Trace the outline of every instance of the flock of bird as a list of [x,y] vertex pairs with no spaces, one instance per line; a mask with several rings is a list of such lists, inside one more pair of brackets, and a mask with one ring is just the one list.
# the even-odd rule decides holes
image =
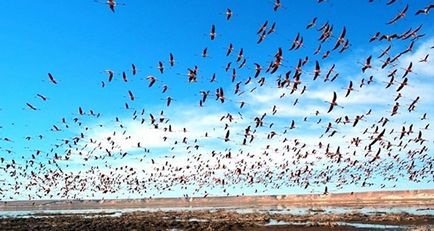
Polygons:
[[[352,67],[360,78],[345,78],[340,75],[338,63],[331,64],[326,60],[352,51],[351,28],[336,29],[333,24],[318,16],[306,22],[305,31],[298,31],[290,43],[283,44],[271,53],[267,63],[251,62],[254,54],[246,55],[243,48],[235,48],[236,40],[228,45],[222,53],[228,60],[227,64],[215,63],[209,57],[208,48],[203,48],[199,59],[207,59],[213,69],[222,69],[205,78],[200,66],[194,65],[178,74],[185,77],[178,90],[195,96],[197,103],[188,107],[192,115],[201,113],[214,116],[201,127],[187,127],[201,121],[176,121],[180,111],[172,111],[178,99],[168,94],[174,89],[164,77],[168,69],[176,70],[178,62],[174,53],[167,54],[167,60],[158,61],[155,75],[147,74],[145,69],[133,64],[126,71],[105,70],[102,81],[97,82],[103,90],[117,84],[131,84],[132,80],[146,82],[147,89],[157,89],[159,94],[150,99],[161,108],[155,112],[133,106],[135,102],[143,100],[139,93],[129,90],[118,97],[128,98],[122,107],[127,117],[115,116],[106,124],[97,124],[106,115],[80,106],[72,118],[66,117],[53,124],[47,134],[31,135],[24,138],[4,136],[0,138],[0,196],[1,200],[62,198],[75,199],[116,195],[123,198],[134,195],[155,197],[169,191],[180,191],[186,196],[230,195],[234,192],[266,193],[274,189],[291,189],[296,187],[326,194],[347,187],[393,187],[403,180],[417,182],[432,183],[434,174],[432,147],[433,141],[428,139],[430,114],[418,109],[422,97],[411,98],[409,91],[418,76],[414,68],[416,61],[421,65],[431,65],[429,54],[433,52],[434,44],[417,60],[402,64],[403,60],[414,53],[415,47],[424,36],[422,24],[403,32],[390,34],[378,32],[366,36],[366,43],[386,46],[384,50],[374,50],[361,62],[354,61]],[[373,107],[365,111],[364,107],[347,110],[347,105],[370,89],[382,89],[381,97],[390,99],[390,111]],[[74,135],[51,144],[49,150],[29,150],[29,155],[15,153],[14,142],[22,138],[26,142],[43,141],[59,132],[71,131]],[[385,24],[391,28],[402,20],[412,17],[427,17],[434,4],[415,10],[407,3],[403,8]],[[273,36],[284,36],[278,33],[278,22],[267,21],[258,26],[256,46],[260,46]],[[305,43],[316,44],[312,54],[290,63],[286,56],[306,48]],[[210,47],[219,37],[218,25],[210,23],[208,38]],[[62,87],[61,77],[47,70],[47,78],[52,87]],[[24,107],[34,113],[46,113],[36,103],[29,100]],[[274,105],[264,105],[253,99],[265,96],[275,96]],[[99,3],[106,4],[113,13],[117,7],[129,5],[111,0]],[[227,22],[241,16],[228,8],[224,14]],[[277,0],[269,6],[272,11],[284,10],[284,4]],[[317,41],[307,41],[303,35],[309,31],[318,35]],[[302,113],[289,119],[280,113],[287,110]],[[156,140],[165,150],[146,146],[150,140]],[[314,93],[323,89],[331,89],[328,95],[313,97]],[[202,84],[206,89],[191,93],[194,84]],[[49,98],[41,93],[36,96],[44,103],[49,103]],[[312,100],[322,106],[311,110],[309,104]],[[388,7],[403,1],[389,0],[385,3]],[[105,128],[106,133],[97,137],[95,131]],[[396,50],[397,44],[408,44],[404,50]],[[219,113],[206,112],[211,108],[220,108]],[[229,84],[224,84],[221,75],[227,75]]]

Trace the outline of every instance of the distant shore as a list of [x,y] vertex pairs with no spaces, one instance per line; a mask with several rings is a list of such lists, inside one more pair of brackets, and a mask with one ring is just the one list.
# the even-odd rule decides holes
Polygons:
[[326,195],[318,194],[282,195],[258,196],[220,197],[216,197],[172,198],[136,199],[112,199],[102,200],[98,199],[92,200],[46,200],[24,201],[9,201],[0,203],[0,210],[7,211],[42,209],[53,210],[61,209],[65,210],[70,209],[86,209],[109,208],[156,208],[179,207],[241,207],[262,206],[277,205],[298,207],[299,206],[382,206],[386,207],[401,206],[424,206],[434,208],[434,189],[428,189],[426,190],[384,191],[379,191],[352,193],[330,193]]

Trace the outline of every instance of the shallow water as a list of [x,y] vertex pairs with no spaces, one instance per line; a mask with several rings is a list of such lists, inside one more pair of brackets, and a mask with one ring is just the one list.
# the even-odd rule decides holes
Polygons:
[[65,214],[65,215],[108,216],[121,216],[122,214],[134,212],[156,212],[160,211],[164,212],[173,211],[194,211],[205,210],[213,212],[221,209],[241,213],[264,213],[288,215],[300,215],[323,214],[347,214],[349,213],[370,215],[381,214],[399,214],[422,215],[434,215],[434,208],[418,207],[331,207],[327,206],[323,207],[293,207],[271,206],[267,207],[249,207],[245,208],[235,207],[178,207],[156,208],[125,208],[111,209],[107,208],[101,209],[72,209],[54,210],[40,209],[36,208],[31,210],[13,211],[0,211],[0,218],[21,217],[21,218],[30,217],[44,217],[52,215]]
[[[341,222],[333,222],[329,224],[332,224],[338,226],[349,226],[361,229],[368,229],[373,230],[371,229],[380,230],[403,230],[409,228],[408,226],[404,225],[391,225],[379,224],[361,223]],[[305,226],[308,225],[314,225],[315,223],[311,222],[294,222],[280,221],[272,219],[264,226],[293,225]],[[316,223],[319,224],[320,225],[326,223]]]
[[314,207],[271,207],[249,208],[228,208],[228,210],[232,210],[241,213],[267,212],[271,214],[298,215],[306,215],[319,213],[328,214],[344,214],[353,213],[370,215],[381,214],[399,214],[422,215],[434,215],[434,208],[416,207],[340,207],[330,206],[320,207],[316,206]]

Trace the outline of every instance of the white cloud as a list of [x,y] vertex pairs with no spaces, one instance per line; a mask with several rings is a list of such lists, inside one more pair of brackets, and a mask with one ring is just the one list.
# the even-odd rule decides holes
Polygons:
[[[384,139],[396,146],[399,140],[394,140],[403,125],[408,128],[410,123],[414,124],[414,131],[424,126],[426,122],[419,120],[423,109],[432,111],[432,96],[429,92],[430,85],[423,85],[427,81],[432,84],[429,78],[432,74],[430,64],[414,64],[414,71],[418,75],[409,75],[409,85],[402,90],[403,95],[398,115],[392,117],[391,112],[397,92],[397,83],[389,89],[385,89],[385,83],[388,79],[387,75],[389,70],[373,69],[364,74],[352,75],[355,90],[346,98],[344,97],[347,80],[334,84],[325,83],[323,87],[318,85],[312,89],[308,88],[304,94],[300,95],[299,91],[291,95],[289,89],[277,89],[266,84],[250,94],[244,94],[240,99],[246,102],[245,109],[239,109],[243,116],[239,116],[236,111],[230,110],[235,122],[221,121],[221,117],[227,114],[228,107],[217,107],[211,106],[203,110],[194,106],[184,105],[174,110],[176,114],[166,115],[175,132],[170,133],[160,130],[167,125],[162,124],[158,130],[151,128],[149,124],[141,125],[134,121],[125,124],[129,131],[114,141],[122,151],[134,151],[138,141],[145,147],[168,149],[169,159],[163,156],[155,157],[156,165],[151,165],[149,159],[145,160],[146,164],[136,163],[131,165],[138,169],[145,168],[156,174],[156,166],[162,167],[167,159],[173,168],[190,165],[209,164],[208,169],[184,172],[180,175],[191,177],[198,173],[203,175],[210,174],[212,167],[227,165],[227,170],[217,169],[213,170],[210,176],[221,177],[232,173],[239,166],[252,166],[262,163],[261,174],[268,169],[277,170],[281,164],[296,161],[293,170],[314,162],[318,165],[311,166],[315,171],[319,171],[332,162],[337,160],[325,154],[325,147],[319,150],[318,145],[320,141],[324,146],[330,144],[329,152],[332,156],[339,146],[344,160],[349,161],[358,160],[362,163],[372,160],[378,147],[369,152],[365,148],[379,133],[372,133],[378,121],[383,117],[390,118]],[[241,147],[245,127],[250,125],[254,131],[254,118],[262,115],[267,112],[263,128],[256,128],[255,142]],[[415,53],[403,57],[398,66],[397,82],[404,68],[408,65],[408,61],[417,59],[431,40],[418,46]],[[333,91],[338,92],[338,103],[345,108],[336,107],[331,113],[325,113],[328,108],[328,102],[332,99]],[[406,111],[409,103],[418,96],[422,99],[415,112],[410,113]],[[384,150],[380,157],[382,161],[377,164],[385,166],[395,162]],[[229,125],[231,133],[230,142],[223,142],[225,124]],[[369,75],[374,75],[374,82],[361,88],[358,86],[364,77],[367,82]],[[102,132],[98,130],[94,136],[104,139],[113,132],[109,129]],[[350,118],[348,124],[335,124],[335,120],[346,115]],[[188,152],[187,146],[192,146],[195,138],[199,147],[198,151]],[[365,116],[356,127],[352,126],[356,114]],[[332,130],[320,138],[329,121],[333,124]],[[351,146],[351,139],[360,137],[360,147]],[[208,184],[210,179],[194,178],[197,184]],[[297,127],[293,130],[288,129],[289,124],[294,118],[297,122]],[[188,137],[188,143],[174,146],[173,141],[181,142],[184,137]],[[396,147],[392,149],[403,158],[407,158],[401,150]],[[340,65],[356,65],[351,62],[345,60],[336,62]],[[233,108],[238,108],[238,102],[228,100],[225,105],[232,104]],[[406,142],[416,137],[416,132],[405,137]],[[432,139],[433,135],[428,132],[424,132],[425,139]],[[277,134],[271,139],[266,138],[272,130]],[[223,158],[230,150],[232,154],[231,158]],[[248,85],[243,89],[247,92],[254,86]],[[276,105],[276,114],[272,116],[272,107]],[[304,143],[303,153],[296,153]],[[333,137],[328,137],[334,129],[337,133]],[[414,143],[405,150],[418,147]],[[168,142],[161,142],[164,136],[168,137]],[[371,115],[364,115],[369,109],[372,109]],[[304,116],[309,117],[307,122],[301,121]],[[284,152],[286,144],[292,149]],[[346,75],[344,67],[339,75]],[[314,114],[317,110],[321,112],[318,117]],[[305,152],[308,157],[299,159]],[[201,161],[191,161],[200,156]],[[367,54],[363,55],[355,60],[363,59]],[[295,140],[301,143],[295,148]],[[306,80],[306,84],[310,85],[312,81]],[[320,124],[316,124],[320,119],[324,120]],[[132,136],[127,141],[124,136]],[[132,120],[124,117],[122,121]],[[380,66],[378,60],[374,66]],[[186,134],[181,130],[187,128]],[[209,137],[203,136],[207,131]],[[298,99],[298,104],[292,105]],[[274,123],[272,128],[267,127]],[[316,149],[316,154],[311,153]],[[377,171],[383,171],[381,167]],[[171,177],[181,176],[177,174]],[[281,141],[288,139],[285,143]]]
[[[393,164],[395,170],[406,165],[405,161],[398,163],[388,155],[389,151],[383,151],[375,169],[363,164],[372,160],[380,144],[369,151],[365,148],[379,133],[372,133],[378,125],[380,131],[384,128],[377,122],[383,117],[390,119],[383,140],[392,142],[391,155],[397,154],[404,160],[408,161],[407,151],[416,150],[419,146],[411,142],[417,135],[417,131],[429,122],[419,120],[424,111],[432,114],[433,96],[430,91],[433,81],[433,66],[428,63],[415,63],[433,40],[429,40],[416,48],[415,52],[407,56],[403,56],[396,68],[405,68],[412,61],[416,75],[409,73],[409,85],[403,89],[400,109],[398,114],[392,117],[391,112],[396,94],[396,84],[389,89],[385,90],[388,70],[374,69],[365,74],[345,73],[347,68],[339,69],[341,76],[351,75],[355,90],[346,99],[344,95],[349,81],[346,77],[333,84],[305,80],[308,87],[305,93],[301,95],[300,90],[290,95],[290,89],[280,89],[266,84],[252,93],[242,95],[239,99],[246,102],[246,107],[240,110],[237,100],[228,100],[223,104],[211,104],[204,108],[193,105],[173,105],[164,117],[168,122],[159,123],[158,130],[150,124],[149,113],[132,120],[132,115],[120,118],[120,122],[115,122],[110,118],[102,118],[97,124],[89,125],[90,130],[84,131],[86,137],[77,145],[85,155],[79,155],[75,149],[69,161],[59,161],[61,166],[72,162],[86,165],[70,172],[99,182],[101,173],[108,175],[112,174],[120,183],[111,186],[121,188],[120,192],[126,192],[126,188],[130,187],[130,171],[116,171],[112,170],[127,165],[136,172],[139,179],[150,180],[158,178],[157,182],[145,182],[153,193],[133,194],[139,196],[157,194],[162,191],[159,187],[162,182],[177,184],[183,176],[191,186],[184,190],[174,187],[181,192],[187,192],[191,194],[202,185],[211,185],[197,191],[197,195],[210,188],[218,178],[227,180],[228,184],[236,185],[238,181],[245,183],[248,174],[253,174],[256,182],[262,184],[269,179],[265,176],[269,171],[276,176],[280,171],[289,170],[282,179],[291,182],[290,173],[306,167],[313,172],[302,176],[305,181],[315,181],[329,165],[328,174],[337,181],[345,181],[352,173],[360,173],[356,168],[372,170],[382,174],[389,174],[385,166]],[[408,147],[401,150],[396,139],[403,125],[408,129],[410,124],[414,124],[414,133],[405,136],[403,141],[410,143]],[[326,101],[330,101],[334,90],[338,93],[338,104],[345,108],[336,107],[331,113],[326,113],[329,105]],[[354,60],[362,60],[367,54],[363,54],[350,60],[338,60],[335,66],[355,66]],[[254,142],[241,146],[247,126],[251,126]],[[419,95],[421,99],[414,112],[409,113],[406,108]],[[374,82],[361,88],[358,81],[374,74]],[[261,117],[265,112],[264,127],[255,128],[254,117]],[[338,174],[345,167],[350,166],[350,162],[356,160],[360,162],[346,173]],[[423,130],[423,138],[433,141],[434,135],[430,130]],[[113,152],[114,158],[94,160],[95,156],[106,158],[105,148]],[[356,127],[352,126],[356,114],[365,116]],[[224,141],[226,123],[230,130],[230,141]],[[345,124],[335,122],[338,118],[348,116],[350,121]],[[342,157],[340,164],[334,154],[339,146]],[[359,148],[351,143],[352,139],[357,137],[361,140]],[[229,113],[233,116],[234,122],[229,122],[227,118],[220,119]],[[292,120],[296,121],[296,129],[288,129]],[[328,133],[323,134],[330,121],[332,128]],[[242,169],[242,173],[239,177],[234,171],[238,168]],[[266,136],[275,131],[275,136],[271,139]],[[244,87],[247,93],[253,86],[249,85]],[[425,143],[430,150],[433,142]],[[369,109],[373,109],[371,115],[365,115]],[[168,189],[164,195],[174,195]],[[159,113],[154,113],[156,120],[160,118]],[[145,153],[143,148],[150,149],[151,153]],[[275,116],[271,109],[276,105]],[[172,128],[172,132],[167,131],[169,124]],[[403,70],[399,69],[398,80]],[[323,145],[321,150],[318,145],[321,141]],[[330,137],[332,131],[336,131],[335,135]],[[123,159],[121,153],[128,153]],[[319,116],[314,115],[316,111],[320,112]],[[279,180],[270,177],[278,184]],[[330,145],[328,153],[324,150]],[[90,169],[96,165],[98,170]],[[89,143],[90,137],[95,142]],[[293,105],[297,98],[299,103]],[[141,118],[146,119],[142,125]],[[90,158],[86,162],[82,158]],[[181,142],[187,137],[186,143]],[[231,157],[226,156],[231,151]]]

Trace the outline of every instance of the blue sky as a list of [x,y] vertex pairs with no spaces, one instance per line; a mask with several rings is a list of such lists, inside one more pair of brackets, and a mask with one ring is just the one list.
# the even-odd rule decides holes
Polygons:
[[[327,184],[330,192],[362,191],[384,189],[433,188],[432,170],[426,168],[432,159],[433,131],[421,129],[431,122],[433,96],[428,92],[433,84],[433,34],[432,15],[413,15],[416,11],[428,5],[430,1],[398,1],[388,7],[385,1],[346,1],[330,0],[320,4],[315,1],[282,1],[282,8],[273,12],[273,1],[152,1],[125,0],[112,13],[107,5],[89,0],[73,4],[50,0],[43,2],[0,2],[0,31],[0,82],[0,156],[6,160],[0,164],[2,171],[12,172],[5,166],[15,160],[18,175],[1,174],[0,179],[4,184],[3,199],[20,199],[42,195],[43,188],[52,187],[52,192],[44,197],[60,198],[63,192],[61,179],[67,175],[89,177],[89,186],[81,197],[132,197],[196,195],[321,193]],[[176,183],[170,190],[156,188],[155,183],[146,183],[151,190],[136,192],[127,192],[128,172],[114,168],[127,165],[143,175],[136,174],[138,181],[154,179],[166,161],[183,169],[188,165],[196,166],[183,173],[189,185],[187,189]],[[400,58],[392,68],[380,69],[382,59],[376,58],[388,45],[392,45],[391,55],[400,53],[411,43],[411,39],[367,42],[378,31],[383,34],[402,33],[423,24],[418,34],[425,34],[415,41],[414,50]],[[373,127],[383,117],[390,119],[385,140],[395,145],[390,155],[400,155],[400,160],[389,158],[384,149],[381,161],[368,164],[375,154],[363,149],[370,142]],[[276,79],[290,70],[294,73],[298,60],[307,56],[309,60],[303,68],[302,85],[308,88],[302,96],[299,91],[291,95],[289,89],[276,89]],[[399,83],[388,89],[384,89],[390,70],[397,69],[396,81],[400,83],[403,70],[411,61],[415,67],[408,77],[410,83],[403,91],[398,116],[390,116]],[[406,168],[412,164],[408,152],[421,149],[424,145],[429,150],[415,156],[417,169],[425,171],[420,182],[409,181]],[[254,125],[254,117],[260,117],[267,112],[264,126],[257,129],[254,142],[246,146],[241,145],[245,127]],[[61,177],[33,187],[25,195],[23,189],[31,181],[31,170],[42,176],[56,171],[63,170]],[[341,54],[334,50],[326,60],[320,57],[333,46],[344,26],[347,30],[346,38],[350,40],[350,48]],[[292,183],[279,179],[279,171],[295,172],[305,167],[312,168],[312,174],[304,173],[301,179],[310,185],[306,190],[303,183]],[[113,193],[104,194],[91,183],[101,179],[101,173],[110,174],[122,183],[105,185],[112,188]],[[326,22],[333,26],[333,36],[323,45],[319,55],[312,55],[320,43],[318,28]],[[325,154],[325,149],[318,149],[318,142],[327,143],[334,152],[338,146],[348,162],[336,163]],[[296,150],[295,139],[307,146],[301,150],[311,154],[293,163],[300,151],[283,151],[281,142],[285,137]],[[276,24],[276,30],[258,45],[256,32],[265,21]],[[279,47],[283,49],[283,63],[275,74],[264,73]],[[337,118],[346,115],[352,119],[371,110],[373,111],[353,129],[349,124],[335,123]],[[405,137],[407,148],[400,148],[395,138],[403,126],[408,128],[412,123],[415,132]],[[372,171],[372,176],[361,177],[373,186],[361,187],[359,181],[341,182],[351,174],[363,176]],[[150,124],[149,113],[159,118],[162,110],[167,121],[155,129]],[[327,71],[334,63],[338,76],[335,82],[322,82]],[[402,10],[408,2],[409,8],[406,16],[390,26],[385,24]],[[305,42],[299,50],[289,51],[292,42],[299,31]],[[326,113],[334,91],[338,94],[337,102],[345,108],[336,107],[330,114]],[[37,165],[26,167],[26,163],[37,149],[42,153],[35,161],[44,165],[42,169]],[[263,69],[259,77],[245,86],[245,81],[255,73],[254,63],[259,63]],[[369,55],[373,56],[373,68],[362,74],[361,67]],[[197,83],[188,83],[188,70],[198,66]],[[226,100],[223,104],[215,100],[215,89],[224,88]],[[320,81],[312,81],[316,59],[321,63]],[[337,136],[320,138],[330,121]],[[167,172],[167,178],[160,176],[158,181],[178,182],[180,176]],[[422,146],[412,142],[420,129],[427,140]],[[200,90],[211,92],[203,107],[199,107]],[[236,59],[241,48],[247,65],[239,69]],[[356,89],[346,99],[343,94],[351,79]],[[408,112],[405,108],[419,95],[416,111]],[[364,147],[353,147],[349,141],[359,135]],[[358,87],[362,79],[368,80],[371,74],[375,80],[368,86]],[[234,177],[235,169],[255,165],[238,176]],[[325,171],[332,178],[328,183],[318,182]],[[316,26],[306,31],[306,26],[314,17],[318,18]],[[234,95],[235,84],[240,81],[243,94]],[[212,24],[216,27],[216,39],[210,40],[209,35]],[[124,157],[107,155],[106,148],[115,153],[129,153]],[[398,177],[398,183],[385,180],[387,173]],[[82,134],[86,137],[72,146],[70,140]],[[158,79],[153,87],[148,87],[148,75]],[[234,122],[219,119],[229,113],[235,117]],[[226,58],[226,49],[231,42],[234,47],[232,54]],[[224,142],[227,124],[230,128],[230,142]],[[170,67],[168,60],[171,52],[175,58],[175,67]],[[106,70],[114,71],[114,80],[109,83]],[[275,177],[269,183],[262,177],[269,172]],[[137,65],[138,75],[131,75],[131,64]],[[234,15],[227,21],[225,13],[229,7]],[[359,168],[349,166],[356,158],[361,163]],[[57,159],[59,169],[51,162],[56,154],[62,157]],[[226,179],[226,187],[215,183],[217,179]],[[48,78],[48,72],[59,82],[53,85]],[[164,74],[157,69],[160,60],[164,63]],[[116,141],[113,147],[106,141],[109,135]],[[22,185],[17,195],[14,188],[17,181]],[[166,97],[175,99],[170,106],[166,106]],[[235,82],[231,82],[233,67],[237,74]],[[258,79],[265,77],[265,86],[259,86]],[[292,120],[296,121],[296,129],[288,129]],[[77,191],[71,190],[67,197],[78,196]],[[122,71],[127,74],[128,82],[122,81]],[[164,132],[171,123],[174,133]],[[426,54],[431,54],[426,62],[419,62]],[[271,132],[276,132],[276,138],[266,139]],[[135,100],[130,100],[128,91],[134,92]],[[25,103],[33,104],[38,110],[31,110]],[[232,65],[228,73],[224,70],[229,61]],[[47,97],[47,102],[38,98],[37,93]],[[206,47],[209,57],[200,57]],[[162,93],[163,85],[168,85],[167,93]],[[99,118],[90,114],[90,110],[100,114]],[[209,81],[215,72],[217,82]],[[252,174],[255,184],[247,183]],[[277,105],[277,112],[273,115],[272,106]],[[428,120],[419,120],[425,112]],[[232,158],[223,158],[231,150]],[[335,176],[343,171],[349,171],[340,177]],[[184,137],[188,138],[187,144],[181,143]],[[80,106],[86,115],[79,115]],[[53,124],[62,131],[53,131]],[[143,148],[150,149],[150,153],[144,153]],[[223,162],[228,168],[220,169]],[[240,102],[247,103],[239,109]],[[131,107],[126,111],[125,102]],[[315,110],[322,112],[315,117]],[[63,144],[66,139],[71,146]],[[64,158],[69,151],[69,160]],[[362,134],[368,127],[369,133]],[[142,148],[136,148],[139,141]]]

